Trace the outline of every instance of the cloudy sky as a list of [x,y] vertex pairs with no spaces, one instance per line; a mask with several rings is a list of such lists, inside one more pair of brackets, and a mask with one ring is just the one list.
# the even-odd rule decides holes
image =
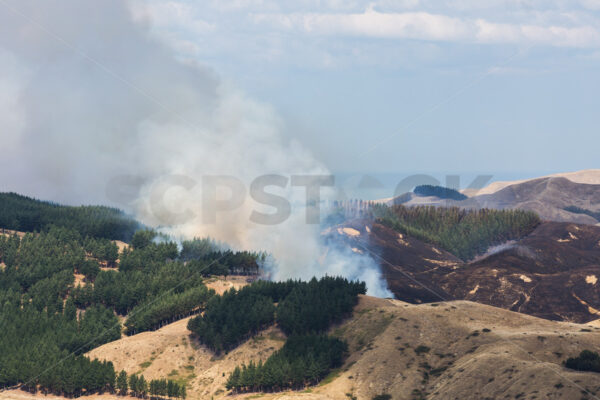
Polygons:
[[600,119],[596,97],[600,87],[600,0],[383,0],[379,1],[305,0],[289,1],[271,0],[207,0],[200,2],[154,0],[135,3],[131,6],[138,22],[149,24],[154,34],[174,48],[181,59],[203,62],[254,98],[271,105],[284,118],[286,134],[298,138],[334,171],[405,172],[480,172],[530,174],[597,167]]

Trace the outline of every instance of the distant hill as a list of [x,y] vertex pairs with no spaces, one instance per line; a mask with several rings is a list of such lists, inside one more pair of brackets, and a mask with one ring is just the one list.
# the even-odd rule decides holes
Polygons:
[[536,178],[526,179],[511,181],[496,181],[481,189],[465,189],[461,191],[465,195],[472,197],[477,195],[490,194],[494,193],[508,186],[522,183],[531,180],[543,178],[563,177],[575,183],[590,184],[600,184],[600,169],[589,169],[578,171],[553,174]]
[[135,231],[142,227],[139,223],[118,209],[101,206],[66,206],[39,200],[13,193],[0,193],[0,228],[26,232],[41,231],[46,230],[51,226],[62,227],[77,230],[83,237],[87,236],[129,242]]
[[600,222],[590,215],[566,211],[570,207],[577,207],[594,212],[600,211],[600,185],[575,183],[565,178],[559,177],[557,178],[541,178],[509,186],[495,193],[487,195],[480,195],[461,202],[460,206],[467,207],[482,207],[503,209],[508,208],[516,208],[534,211],[543,219],[552,221],[594,224]]
[[534,211],[544,220],[562,222],[570,222],[588,224],[599,224],[596,213],[600,212],[600,184],[576,183],[564,177],[546,177],[521,182],[506,186],[492,193],[480,194],[462,200],[444,199],[436,196],[424,197],[412,195],[410,196],[402,195],[388,201],[388,204],[402,204],[407,206],[424,205],[431,205],[445,207],[457,207],[473,209],[485,208],[498,209],[518,209]]

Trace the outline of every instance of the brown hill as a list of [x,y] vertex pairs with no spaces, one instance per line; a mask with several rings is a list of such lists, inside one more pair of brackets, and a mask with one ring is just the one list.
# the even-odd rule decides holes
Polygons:
[[[371,400],[375,395],[389,393],[394,400],[435,399],[496,399],[501,398],[548,399],[594,399],[600,391],[597,374],[572,371],[563,367],[562,362],[569,356],[578,354],[581,350],[598,348],[600,344],[600,327],[545,320],[467,301],[458,301],[413,305],[395,300],[388,300],[362,296],[351,318],[331,330],[331,334],[344,338],[349,344],[350,354],[343,367],[329,376],[321,385],[299,392],[232,395],[222,387],[226,375],[239,363],[266,357],[283,342],[274,326],[221,358],[216,358],[208,351],[191,340],[183,320],[155,331],[124,338],[96,349],[89,354],[113,361],[118,368],[125,368],[128,373],[141,372],[151,378],[171,370],[173,376],[188,381],[190,399],[240,399],[244,398],[326,400]],[[0,399],[26,400],[40,398],[20,391],[0,392]],[[118,396],[92,396],[104,400],[117,400]]]
[[[562,177],[576,183],[593,184],[600,184],[600,169],[590,169],[586,170],[583,170],[571,172],[558,173],[540,177],[538,178],[557,177]],[[525,182],[533,179],[521,179],[523,180],[509,181],[494,181],[487,186],[481,189],[463,189],[461,192],[470,197],[477,195],[490,194],[494,193],[508,186]]]
[[509,186],[493,194],[477,196],[464,201],[463,206],[473,206],[498,209],[511,208],[516,208],[534,211],[539,214],[542,219],[554,221],[594,224],[599,223],[596,219],[588,215],[569,212],[564,210],[567,206],[574,206],[595,212],[600,210],[600,185],[576,183],[562,177],[552,177],[533,180]]
[[544,220],[562,222],[571,222],[585,224],[598,224],[600,221],[590,215],[566,211],[566,207],[576,207],[593,212],[600,212],[600,184],[576,183],[564,177],[547,177],[515,183],[489,194],[480,194],[461,201],[441,199],[434,197],[422,197],[414,194],[404,195],[389,201],[391,203],[398,201],[407,206],[418,205],[432,205],[446,207],[506,209],[520,209],[534,211]]
[[401,234],[380,224],[369,225],[366,220],[354,220],[345,224],[359,233],[353,236],[343,234],[344,230],[332,230],[332,234],[350,246],[369,252],[380,265],[390,289],[398,299],[413,303],[458,299],[470,300],[550,319],[578,322],[586,322],[600,317],[600,295],[598,291],[600,274],[600,227],[581,224],[545,222],[520,241],[509,243],[492,250],[489,254],[470,263],[465,263],[451,254],[435,246]]

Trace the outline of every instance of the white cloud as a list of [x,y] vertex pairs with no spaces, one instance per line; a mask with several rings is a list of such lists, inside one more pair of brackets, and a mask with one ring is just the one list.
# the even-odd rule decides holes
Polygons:
[[540,44],[565,47],[600,47],[600,32],[595,28],[588,26],[576,27],[550,26],[546,27],[531,25],[517,25],[492,23],[484,20],[476,21],[477,29],[475,37],[477,41],[485,43],[523,43]]
[[[504,45],[535,46],[557,54],[566,48],[578,48],[580,54],[600,49],[600,16],[591,10],[599,0],[439,0],[297,0],[293,2],[272,0],[209,0],[198,2],[187,0],[134,0],[136,18],[147,21],[155,34],[175,50],[181,60],[193,60],[215,64],[226,75],[242,74],[245,81],[252,75],[279,68],[326,69],[342,69],[355,66],[390,68],[421,68],[425,65],[452,69],[458,57],[466,57],[467,52],[474,51],[480,56],[469,56],[469,64],[477,64],[485,57],[504,50]],[[486,45],[482,54],[483,46],[452,46],[456,43]]]
[[600,10],[600,0],[581,0],[581,5],[585,8],[593,10]]
[[287,29],[296,29],[307,33],[360,36],[384,38],[405,38],[435,40],[456,40],[468,36],[468,27],[458,19],[445,16],[426,13],[410,13],[392,14],[380,13],[370,9],[361,14],[306,14],[284,15],[270,15],[266,14],[254,16],[254,21],[260,24],[266,22]]
[[136,21],[147,20],[151,21],[154,26],[158,28],[176,27],[179,29],[183,29],[193,34],[205,34],[215,30],[216,24],[207,22],[197,17],[195,8],[189,4],[176,1],[166,1],[147,4],[137,2],[133,2],[131,8],[133,16]]
[[323,35],[352,36],[375,38],[410,39],[451,42],[538,44],[565,47],[600,47],[600,33],[597,28],[590,26],[546,26],[523,24],[496,23],[483,19],[468,19],[424,12],[382,13],[369,8],[364,13],[344,14],[314,13],[310,14],[258,14],[253,16],[253,20],[257,24],[277,29],[292,30],[298,33]]

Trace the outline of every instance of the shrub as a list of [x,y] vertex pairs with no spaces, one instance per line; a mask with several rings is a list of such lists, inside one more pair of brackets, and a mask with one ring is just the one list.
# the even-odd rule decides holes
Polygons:
[[469,198],[455,189],[440,186],[426,185],[421,185],[416,187],[413,191],[415,194],[423,196],[434,196],[438,197],[442,199],[448,199],[460,201]]
[[373,397],[372,400],[391,400],[392,398],[393,397],[389,394],[380,394]]
[[600,372],[600,355],[596,352],[588,350],[583,350],[578,357],[574,357],[568,358],[565,363],[565,366],[568,368],[581,371],[587,371]]

